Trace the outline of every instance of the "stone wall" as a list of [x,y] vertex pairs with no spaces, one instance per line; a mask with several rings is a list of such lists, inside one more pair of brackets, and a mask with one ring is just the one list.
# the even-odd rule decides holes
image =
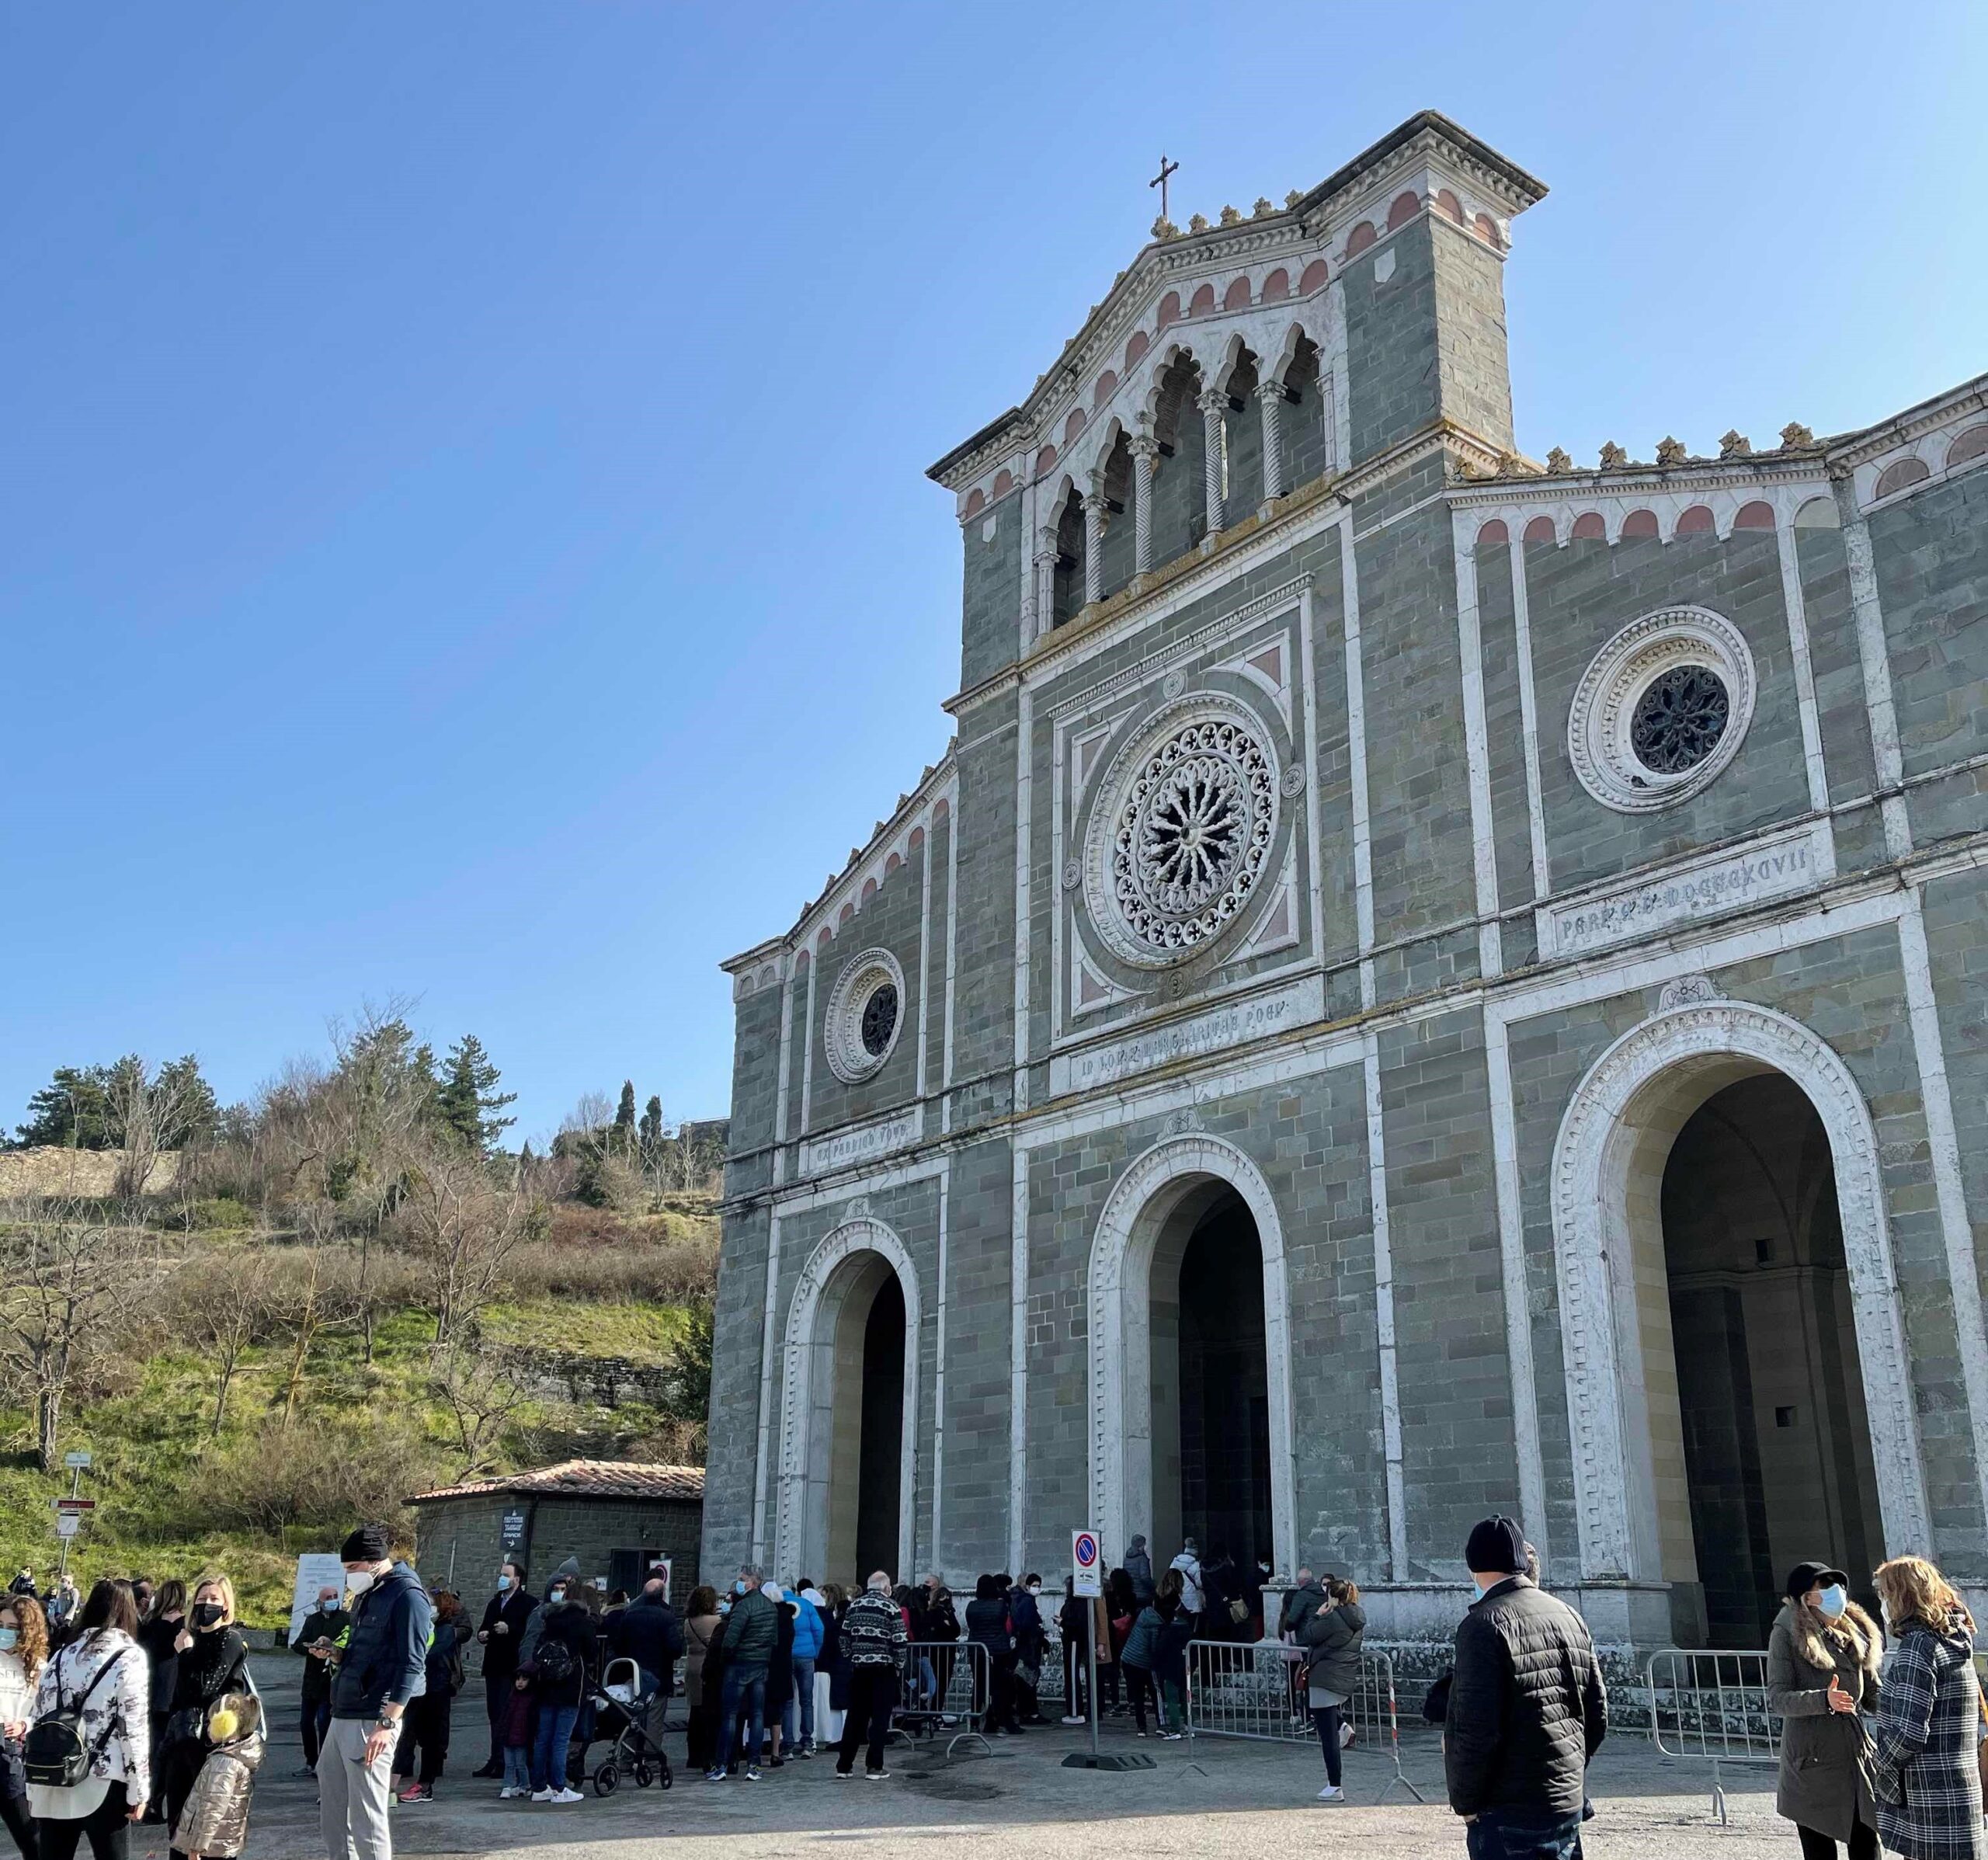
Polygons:
[[[57,1146],[43,1146],[14,1151],[0,1151],[0,1198],[73,1196],[92,1198],[110,1196],[116,1191],[118,1174],[125,1159],[123,1150],[88,1151]],[[158,1156],[148,1180],[146,1193],[157,1196],[171,1191],[178,1178],[179,1153],[168,1151]]]

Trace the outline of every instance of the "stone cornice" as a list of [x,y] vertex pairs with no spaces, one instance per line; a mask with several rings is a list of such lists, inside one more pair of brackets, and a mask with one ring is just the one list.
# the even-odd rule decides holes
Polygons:
[[1828,440],[1823,448],[1830,472],[1840,475],[1894,449],[1909,443],[1960,415],[1972,411],[1988,409],[1988,374],[1980,375],[1869,427]]
[[1693,461],[1684,466],[1662,468],[1642,465],[1620,470],[1583,470],[1565,474],[1507,476],[1468,482],[1450,488],[1449,500],[1457,509],[1497,506],[1570,496],[1648,495],[1743,484],[1764,488],[1826,481],[1825,461],[1820,448],[1798,453],[1751,454],[1732,460]]

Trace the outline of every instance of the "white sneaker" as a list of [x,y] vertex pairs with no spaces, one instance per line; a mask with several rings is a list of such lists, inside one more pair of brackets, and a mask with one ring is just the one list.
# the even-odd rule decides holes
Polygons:
[[555,1799],[554,1792],[549,1788],[532,1792],[530,1799],[537,1803],[549,1803]]
[[1329,1785],[1319,1792],[1316,1799],[1320,1802],[1331,1803],[1343,1803],[1345,1799],[1343,1790],[1340,1786]]
[[582,1794],[569,1788],[563,1788],[556,1792],[550,1795],[547,1799],[556,1804],[571,1804],[582,1803],[586,1799]]
[[530,1795],[529,1790],[510,1785],[506,1785],[500,1789],[499,1799],[506,1800],[512,1799]]
[[1068,1726],[1080,1726],[1088,1723],[1088,1719],[1080,1716],[1072,1714],[1065,1714],[1061,1721],[1063,1725]]

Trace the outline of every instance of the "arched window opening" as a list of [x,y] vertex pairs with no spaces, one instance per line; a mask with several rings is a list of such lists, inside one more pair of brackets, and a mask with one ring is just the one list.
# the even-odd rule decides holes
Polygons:
[[1107,455],[1102,471],[1101,488],[1105,500],[1100,552],[1102,594],[1107,598],[1130,582],[1135,569],[1135,530],[1132,512],[1134,497],[1131,455],[1128,440],[1121,429]]
[[1241,351],[1228,377],[1222,487],[1225,524],[1236,523],[1253,514],[1263,501],[1265,481],[1263,422],[1256,397],[1260,380],[1258,357],[1246,348]]
[[1059,628],[1077,614],[1085,603],[1086,537],[1084,514],[1080,498],[1073,487],[1066,495],[1057,516],[1055,527],[1055,555],[1051,625]]
[[1206,533],[1202,416],[1197,402],[1203,383],[1200,370],[1191,356],[1182,354],[1169,365],[1161,377],[1155,410],[1154,434],[1159,447],[1152,493],[1152,559],[1156,568],[1195,548]]
[[1288,397],[1281,421],[1285,455],[1285,484],[1293,489],[1326,474],[1330,469],[1331,453],[1326,407],[1321,381],[1319,347],[1307,336],[1300,335],[1283,377]]

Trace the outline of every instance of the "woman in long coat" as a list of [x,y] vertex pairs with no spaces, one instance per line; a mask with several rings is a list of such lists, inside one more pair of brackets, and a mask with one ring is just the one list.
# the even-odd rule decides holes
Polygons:
[[1858,1716],[1877,1709],[1883,1637],[1875,1622],[1847,1598],[1846,1574],[1826,1564],[1803,1562],[1791,1572],[1784,1592],[1788,1598],[1771,1632],[1767,1675],[1769,1712],[1782,1719],[1777,1809],[1799,1829],[1805,1860],[1834,1860],[1837,1842],[1846,1844],[1849,1860],[1876,1860],[1876,1812],[1865,1770],[1869,1743]]
[[1894,1639],[1885,1668],[1870,1766],[1879,1836],[1885,1850],[1910,1860],[1988,1860],[1988,1838],[1984,1837],[1978,1741],[1982,1726],[1980,1688],[1972,1663],[1973,1620],[1958,1595],[1931,1563],[1909,1556],[1884,1563],[1873,1577]]

